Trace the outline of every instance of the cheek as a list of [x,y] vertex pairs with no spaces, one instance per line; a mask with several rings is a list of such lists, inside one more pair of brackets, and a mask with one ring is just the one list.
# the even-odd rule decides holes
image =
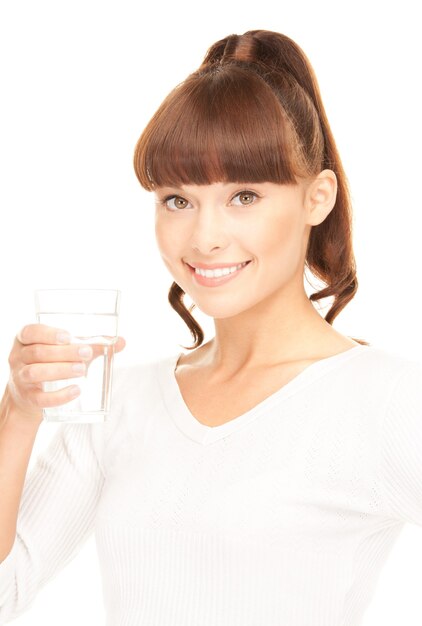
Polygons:
[[271,256],[280,260],[293,257],[300,253],[301,237],[301,232],[300,225],[294,214],[285,214],[272,220],[264,221],[257,225],[254,231],[254,248],[258,256]]
[[171,258],[172,254],[174,255],[176,252],[175,247],[175,243],[179,240],[175,236],[174,229],[172,229],[161,219],[157,218],[155,224],[155,235],[158,248],[163,259]]

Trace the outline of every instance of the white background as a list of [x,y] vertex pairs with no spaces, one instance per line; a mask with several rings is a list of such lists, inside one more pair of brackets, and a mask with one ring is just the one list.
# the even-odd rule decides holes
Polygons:
[[[421,202],[420,189],[421,101],[420,78],[421,40],[414,1],[345,3],[323,0],[316,2],[228,2],[220,0],[192,5],[100,0],[45,1],[2,0],[0,7],[0,236],[1,300],[0,383],[2,391],[8,379],[8,357],[16,332],[25,324],[35,322],[33,292],[37,288],[81,287],[116,288],[122,292],[119,334],[126,338],[127,347],[115,360],[122,365],[152,359],[191,344],[191,334],[166,300],[172,279],[155,248],[152,196],[140,188],[132,169],[132,153],[139,134],[170,89],[198,67],[209,45],[224,36],[260,28],[284,32],[303,48],[316,72],[327,112],[350,183],[354,205],[354,247],[358,268],[359,290],[354,299],[334,322],[334,328],[347,335],[362,338],[377,346],[418,358],[422,347],[419,304]],[[15,626],[46,625],[100,624],[104,622],[100,577],[93,538],[76,557],[39,595],[29,611],[14,621]],[[364,626],[420,625],[422,621],[422,528],[406,525],[381,574],[374,599],[365,616]],[[29,467],[55,431],[55,424],[42,424]],[[213,323],[195,308],[195,315],[206,331],[206,341],[212,336]]]

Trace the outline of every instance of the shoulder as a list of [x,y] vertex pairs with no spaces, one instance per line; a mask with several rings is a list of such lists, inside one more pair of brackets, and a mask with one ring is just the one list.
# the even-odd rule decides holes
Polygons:
[[356,365],[363,368],[368,371],[369,370],[382,376],[386,376],[390,375],[395,376],[400,376],[402,372],[412,369],[416,370],[422,367],[422,360],[391,349],[377,346],[372,344],[368,346],[361,346],[361,350],[358,353],[359,358],[355,360]]
[[402,403],[406,405],[412,405],[415,409],[417,404],[420,412],[419,419],[422,419],[422,359],[407,356],[389,352],[384,350],[380,356],[380,362],[387,362],[389,366],[394,372],[394,378],[387,390],[391,405],[395,402]]
[[[422,393],[422,361],[410,356],[387,348],[379,347],[372,344],[368,346],[361,345],[344,356],[342,367],[337,370],[338,377],[336,391],[341,394],[355,394],[357,400],[370,400],[381,406],[385,405],[394,389],[398,386],[405,394],[405,387],[413,393]],[[404,380],[407,376],[407,386]]]
[[418,423],[422,425],[422,359],[387,349],[377,348],[371,348],[362,362],[363,375],[370,381],[378,380],[385,399],[386,414],[392,417],[394,422],[399,425],[397,415],[402,413],[413,414]]

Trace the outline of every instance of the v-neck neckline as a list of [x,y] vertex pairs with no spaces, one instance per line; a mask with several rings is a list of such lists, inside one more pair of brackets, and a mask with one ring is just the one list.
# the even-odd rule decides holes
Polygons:
[[187,437],[200,444],[207,445],[212,443],[235,431],[254,420],[258,415],[272,406],[280,403],[324,374],[365,351],[370,350],[371,346],[360,344],[342,352],[313,362],[280,388],[246,412],[221,425],[209,426],[202,423],[191,413],[184,399],[175,375],[175,371],[179,358],[185,353],[179,352],[157,362],[157,374],[167,412],[177,426]]

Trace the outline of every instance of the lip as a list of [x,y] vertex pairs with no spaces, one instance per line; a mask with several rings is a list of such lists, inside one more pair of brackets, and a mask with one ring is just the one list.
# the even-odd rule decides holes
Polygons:
[[[194,268],[188,264],[186,264],[189,271],[195,284],[206,287],[217,287],[224,284],[229,281],[233,280],[241,274],[250,264],[250,261],[248,263],[236,271],[224,276],[213,278],[215,277],[206,277],[196,273]],[[225,266],[219,265],[220,268]],[[232,267],[229,264],[228,267]]]
[[252,260],[245,260],[247,261],[243,261],[228,263],[221,263],[207,264],[199,263],[191,264],[186,262],[187,265],[192,268],[204,269],[204,270],[208,269],[213,270],[213,269],[233,267],[238,265],[242,263],[248,263]]

